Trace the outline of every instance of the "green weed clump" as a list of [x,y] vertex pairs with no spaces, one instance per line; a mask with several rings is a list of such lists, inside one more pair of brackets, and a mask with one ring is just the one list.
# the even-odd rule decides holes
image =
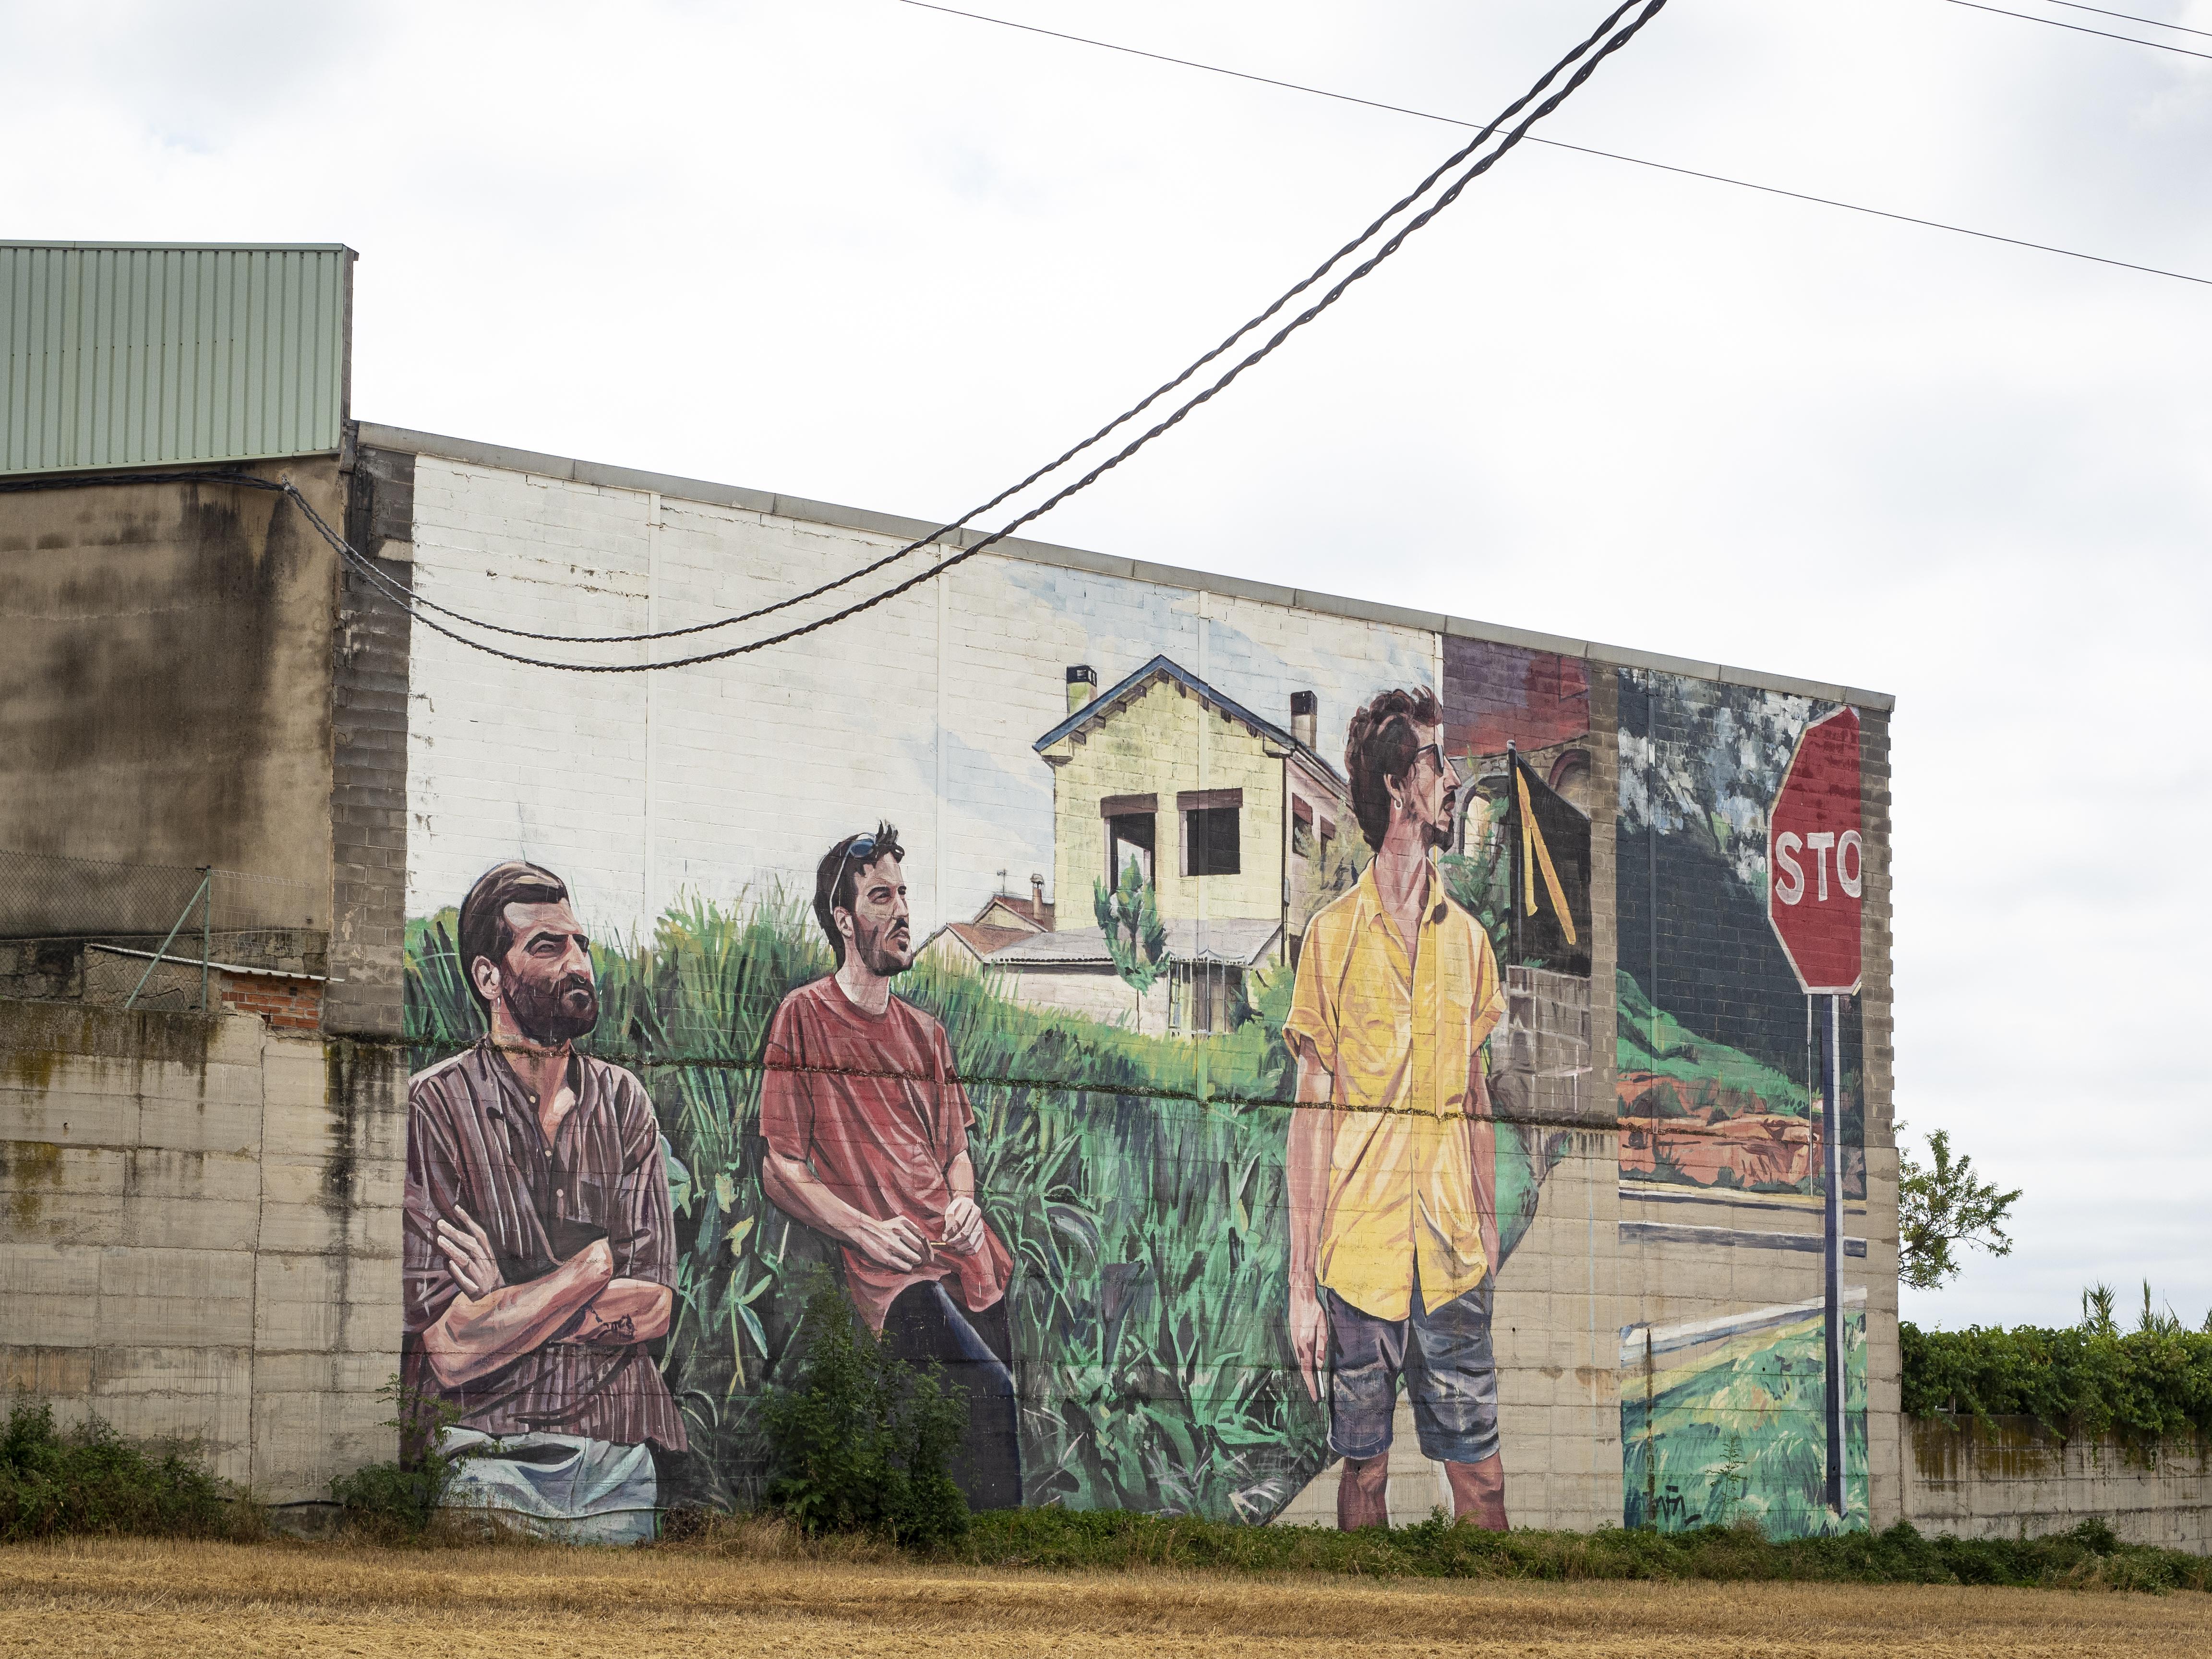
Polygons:
[[1252,1573],[1317,1572],[1380,1577],[1919,1583],[2143,1590],[2212,1589],[2212,1560],[2172,1550],[2121,1544],[2101,1519],[2052,1536],[2029,1540],[1927,1538],[1902,1521],[1885,1531],[1773,1542],[1752,1524],[1668,1533],[1643,1528],[1581,1533],[1523,1529],[1498,1534],[1455,1524],[1440,1511],[1417,1526],[1344,1532],[1318,1527],[1249,1526],[1120,1512],[1030,1510],[979,1514],[959,1544],[936,1555],[977,1565],[1067,1571],[1209,1570]]
[[1908,1322],[1899,1326],[1903,1364],[1902,1407],[1907,1415],[1925,1418],[2030,1417],[2057,1434],[2072,1437],[2112,1436],[2151,1456],[2163,1441],[2212,1441],[2212,1334],[2165,1328],[2121,1334],[2094,1328],[1970,1328],[1962,1331],[1923,1331]]
[[0,1442],[0,1543],[74,1534],[100,1534],[252,1540],[265,1531],[265,1515],[258,1505],[206,1469],[190,1448],[178,1445],[153,1452],[125,1441],[105,1421],[93,1417],[68,1430],[58,1429],[49,1404],[19,1402],[11,1407]]
[[937,1376],[900,1362],[857,1318],[849,1299],[824,1273],[809,1295],[805,1315],[812,1335],[796,1386],[771,1396],[763,1406],[773,1467],[769,1500],[805,1533],[873,1533],[907,1547],[927,1549],[950,1544],[964,1534],[971,1519],[964,1498],[946,1472],[945,1463],[963,1438],[968,1418],[962,1391],[943,1389]]

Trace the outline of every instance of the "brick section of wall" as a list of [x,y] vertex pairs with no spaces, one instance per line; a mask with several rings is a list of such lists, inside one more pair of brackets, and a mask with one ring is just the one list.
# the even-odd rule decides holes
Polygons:
[[1899,1334],[1897,1157],[1894,1135],[1892,973],[1893,879],[1892,875],[1891,713],[1863,708],[1859,711],[1862,730],[1862,806],[1865,852],[1862,954],[1862,1077],[1868,1194],[1865,1224],[1867,1239],[1869,1512],[1877,1528],[1909,1512],[1908,1500],[1889,1472],[1900,1465],[1891,1447],[1900,1432],[1901,1358]]
[[2059,1438],[2031,1419],[1999,1418],[1983,1426],[1906,1419],[1892,1478],[1901,1497],[1900,1514],[1921,1530],[1969,1537],[2013,1537],[2061,1532],[2084,1517],[2104,1517],[2124,1541],[2212,1553],[2212,1444],[2168,1443],[2149,1463],[2110,1440]]
[[398,1365],[400,1210],[405,1126],[403,1074],[394,1050],[285,1036],[255,1018],[98,1010],[58,1004],[0,1002],[0,1388],[27,1389],[52,1401],[66,1421],[95,1412],[130,1438],[197,1440],[216,1473],[276,1502],[325,1497],[330,1477],[395,1451],[380,1389]]
[[325,986],[319,980],[266,975],[224,975],[219,1000],[223,1011],[229,1013],[255,1015],[264,1018],[273,1031],[313,1034],[320,1029]]
[[[410,621],[362,574],[348,568],[340,573],[337,619],[333,638],[333,922],[329,953],[330,983],[322,1005],[325,1024],[334,1034],[393,1038],[403,1030],[403,969],[407,817],[407,739]],[[358,453],[348,501],[348,540],[403,586],[410,586],[415,457],[367,449]]]

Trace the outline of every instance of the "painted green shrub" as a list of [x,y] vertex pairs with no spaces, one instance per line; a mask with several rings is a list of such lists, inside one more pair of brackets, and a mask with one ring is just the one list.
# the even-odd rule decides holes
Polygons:
[[1822,1324],[1818,1316],[1771,1332],[1755,1333],[1722,1345],[1698,1364],[1659,1369],[1648,1408],[1639,1373],[1623,1375],[1621,1409],[1626,1524],[1674,1532],[1754,1521],[1766,1535],[1778,1540],[1818,1537],[1867,1525],[1866,1363],[1863,1313],[1852,1311],[1844,1321],[1846,1522],[1841,1523],[1824,1508],[1826,1381]]

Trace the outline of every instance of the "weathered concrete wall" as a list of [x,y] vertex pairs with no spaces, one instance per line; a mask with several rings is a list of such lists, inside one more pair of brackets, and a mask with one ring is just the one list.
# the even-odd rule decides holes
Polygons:
[[[325,1029],[335,1034],[391,1039],[402,1031],[410,617],[362,573],[348,568],[340,575],[331,685],[333,756],[331,809],[333,917],[329,954],[331,979],[323,1004]],[[411,585],[414,457],[372,449],[360,451],[349,482],[347,540],[402,589]]]
[[1905,1419],[1898,1474],[1904,1517],[1925,1533],[1949,1533],[1964,1537],[2032,1536],[2063,1530],[2085,1517],[2102,1517],[2124,1540],[2212,1553],[2212,1443],[2189,1447],[2169,1442],[2149,1463],[2111,1440],[2060,1440],[2031,1419],[2006,1418],[1985,1426]]
[[[50,489],[0,497],[0,613],[8,616],[9,649],[0,655],[0,848],[136,864],[216,866],[309,883],[316,926],[328,928],[331,749],[329,692],[336,557],[284,497],[212,483]],[[325,519],[343,519],[345,487],[333,457],[246,468],[270,478],[288,471]]]
[[398,1368],[399,1216],[404,1138],[402,1067],[390,1050],[272,1034],[260,1018],[117,1012],[50,1003],[0,1002],[0,1380],[54,1401],[65,1418],[96,1412],[131,1437],[198,1439],[217,1472],[276,1501],[324,1496],[331,1474],[392,1453],[389,1407],[375,1392]]

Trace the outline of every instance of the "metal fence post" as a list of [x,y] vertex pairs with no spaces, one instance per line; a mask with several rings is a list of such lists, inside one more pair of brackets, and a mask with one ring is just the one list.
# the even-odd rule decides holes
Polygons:
[[212,866],[202,866],[203,880],[203,957],[202,994],[200,1009],[204,1013],[212,1012],[210,1006],[210,960],[211,951]]
[[[155,967],[163,958],[191,908],[210,893],[211,869],[202,866],[202,880],[199,888],[179,913],[123,1006],[125,1011],[130,1009]],[[205,995],[205,969],[204,965],[203,1000]],[[204,946],[207,937],[204,921]]]

